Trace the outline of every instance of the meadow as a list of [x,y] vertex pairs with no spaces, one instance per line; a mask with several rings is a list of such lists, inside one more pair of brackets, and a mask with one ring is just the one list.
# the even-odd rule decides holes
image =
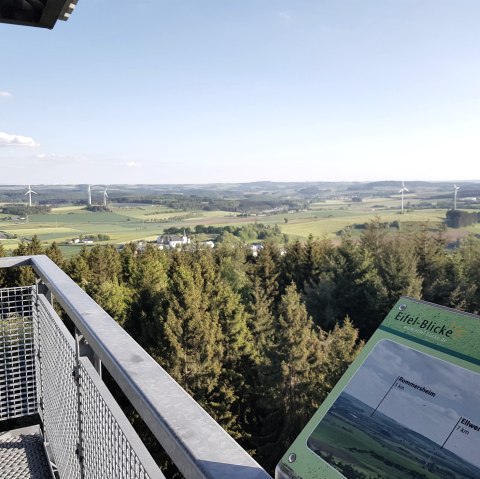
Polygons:
[[307,210],[244,216],[227,211],[173,210],[157,204],[109,204],[109,212],[91,212],[80,206],[65,206],[54,208],[48,214],[33,214],[21,220],[8,219],[10,215],[0,214],[0,232],[16,238],[2,239],[1,243],[7,251],[14,249],[22,238],[30,239],[35,233],[45,245],[56,241],[67,256],[76,253],[80,246],[69,244],[71,240],[80,236],[104,234],[109,236],[110,240],[102,243],[120,244],[140,240],[153,241],[168,227],[193,227],[198,224],[219,226],[240,225],[257,222],[272,226],[277,224],[290,239],[305,240],[309,236],[334,239],[338,238],[341,231],[350,226],[353,236],[361,235],[361,225],[379,216],[381,221],[390,223],[397,222],[402,230],[414,230],[424,226],[433,231],[443,229],[446,236],[453,241],[469,232],[480,233],[480,225],[471,226],[468,230],[445,230],[442,225],[447,210],[442,208],[418,209],[414,208],[422,203],[422,198],[407,195],[405,199],[406,209],[402,215],[400,196],[364,198],[362,202],[356,202],[332,199],[311,203]]

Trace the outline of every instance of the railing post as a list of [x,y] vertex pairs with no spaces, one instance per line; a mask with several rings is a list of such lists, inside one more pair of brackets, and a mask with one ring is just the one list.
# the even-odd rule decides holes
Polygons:
[[38,367],[36,380],[37,390],[38,406],[41,412],[41,416],[43,420],[44,405],[43,398],[43,384],[41,379],[42,375],[41,346],[41,339],[39,315],[39,294],[41,281],[37,280],[35,289],[32,288],[32,293],[34,293],[35,299],[33,314],[34,325],[36,338],[36,345],[37,349],[36,354]]
[[91,346],[88,343],[82,334],[76,328],[76,338],[79,350],[79,357],[87,357],[90,361],[94,367],[100,378],[102,378],[102,363],[100,358],[95,353]]
[[[38,374],[40,378],[42,375],[42,364],[41,357],[42,353],[41,348],[42,347],[40,339],[41,335],[40,331],[39,310],[39,295],[42,294],[52,306],[53,304],[53,293],[48,288],[46,284],[39,278],[37,278],[35,288],[34,328],[36,328],[37,344],[37,351],[36,353],[38,361]],[[41,380],[37,380],[37,385],[38,405],[42,413],[43,418],[44,403],[43,396],[43,383]]]
[[[89,359],[100,377],[102,377],[102,363],[100,358],[95,353],[91,347],[86,341],[83,335],[76,329],[76,334],[78,337],[79,352],[79,356],[86,357]],[[42,294],[47,300],[52,306],[54,298],[52,291],[48,287],[42,280],[38,278],[36,282],[36,286],[37,294]]]
[[44,295],[48,302],[53,305],[53,298],[54,300],[53,294],[48,288],[46,284],[40,279],[38,278],[36,281],[36,288],[37,294],[41,294]]
[[80,370],[81,342],[83,337],[75,327],[75,356],[76,358],[74,370],[72,373],[76,384],[77,398],[77,407],[78,429],[78,440],[76,448],[76,452],[79,462],[81,479],[85,478],[84,454],[83,439],[82,410],[82,396],[80,386]]

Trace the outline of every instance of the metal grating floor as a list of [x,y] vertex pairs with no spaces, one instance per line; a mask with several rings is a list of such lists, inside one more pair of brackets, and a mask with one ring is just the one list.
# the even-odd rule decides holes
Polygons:
[[0,479],[52,479],[48,461],[43,442],[43,438],[38,426],[33,426],[12,431],[0,433]]

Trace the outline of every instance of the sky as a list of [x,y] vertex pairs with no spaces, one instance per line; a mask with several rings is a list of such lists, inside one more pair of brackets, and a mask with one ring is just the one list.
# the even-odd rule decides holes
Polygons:
[[81,0],[68,22],[58,22],[53,31],[0,24],[0,184],[127,183],[192,183],[270,181],[480,180],[480,32],[478,28],[480,2],[475,0]]
[[[349,393],[375,409],[399,375],[406,380],[435,393],[434,398],[405,384],[403,390],[393,388],[378,408],[379,411],[407,427],[442,445],[456,424],[460,417],[466,418],[476,425],[480,425],[480,414],[478,406],[480,399],[480,375],[385,339],[377,344],[345,389]],[[470,433],[467,437],[456,429],[445,444],[446,448],[480,468],[480,458],[478,453],[480,446],[480,432],[467,428]]]

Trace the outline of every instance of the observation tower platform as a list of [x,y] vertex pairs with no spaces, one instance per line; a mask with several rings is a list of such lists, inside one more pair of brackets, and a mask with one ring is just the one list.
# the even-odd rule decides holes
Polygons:
[[[0,258],[0,268],[31,267],[37,278],[35,285],[0,289],[0,428],[19,420],[37,425],[0,434],[0,479],[54,478],[59,479],[161,479],[165,477],[150,453],[163,450],[186,479],[271,479],[264,469],[233,439],[90,297],[45,255]],[[109,374],[109,384],[113,381],[134,409],[134,414],[142,419],[158,442],[149,451],[136,432],[102,378],[106,369]]]
[[39,425],[6,432],[0,433],[0,479],[51,479],[54,477],[50,467],[44,444],[43,437]]

